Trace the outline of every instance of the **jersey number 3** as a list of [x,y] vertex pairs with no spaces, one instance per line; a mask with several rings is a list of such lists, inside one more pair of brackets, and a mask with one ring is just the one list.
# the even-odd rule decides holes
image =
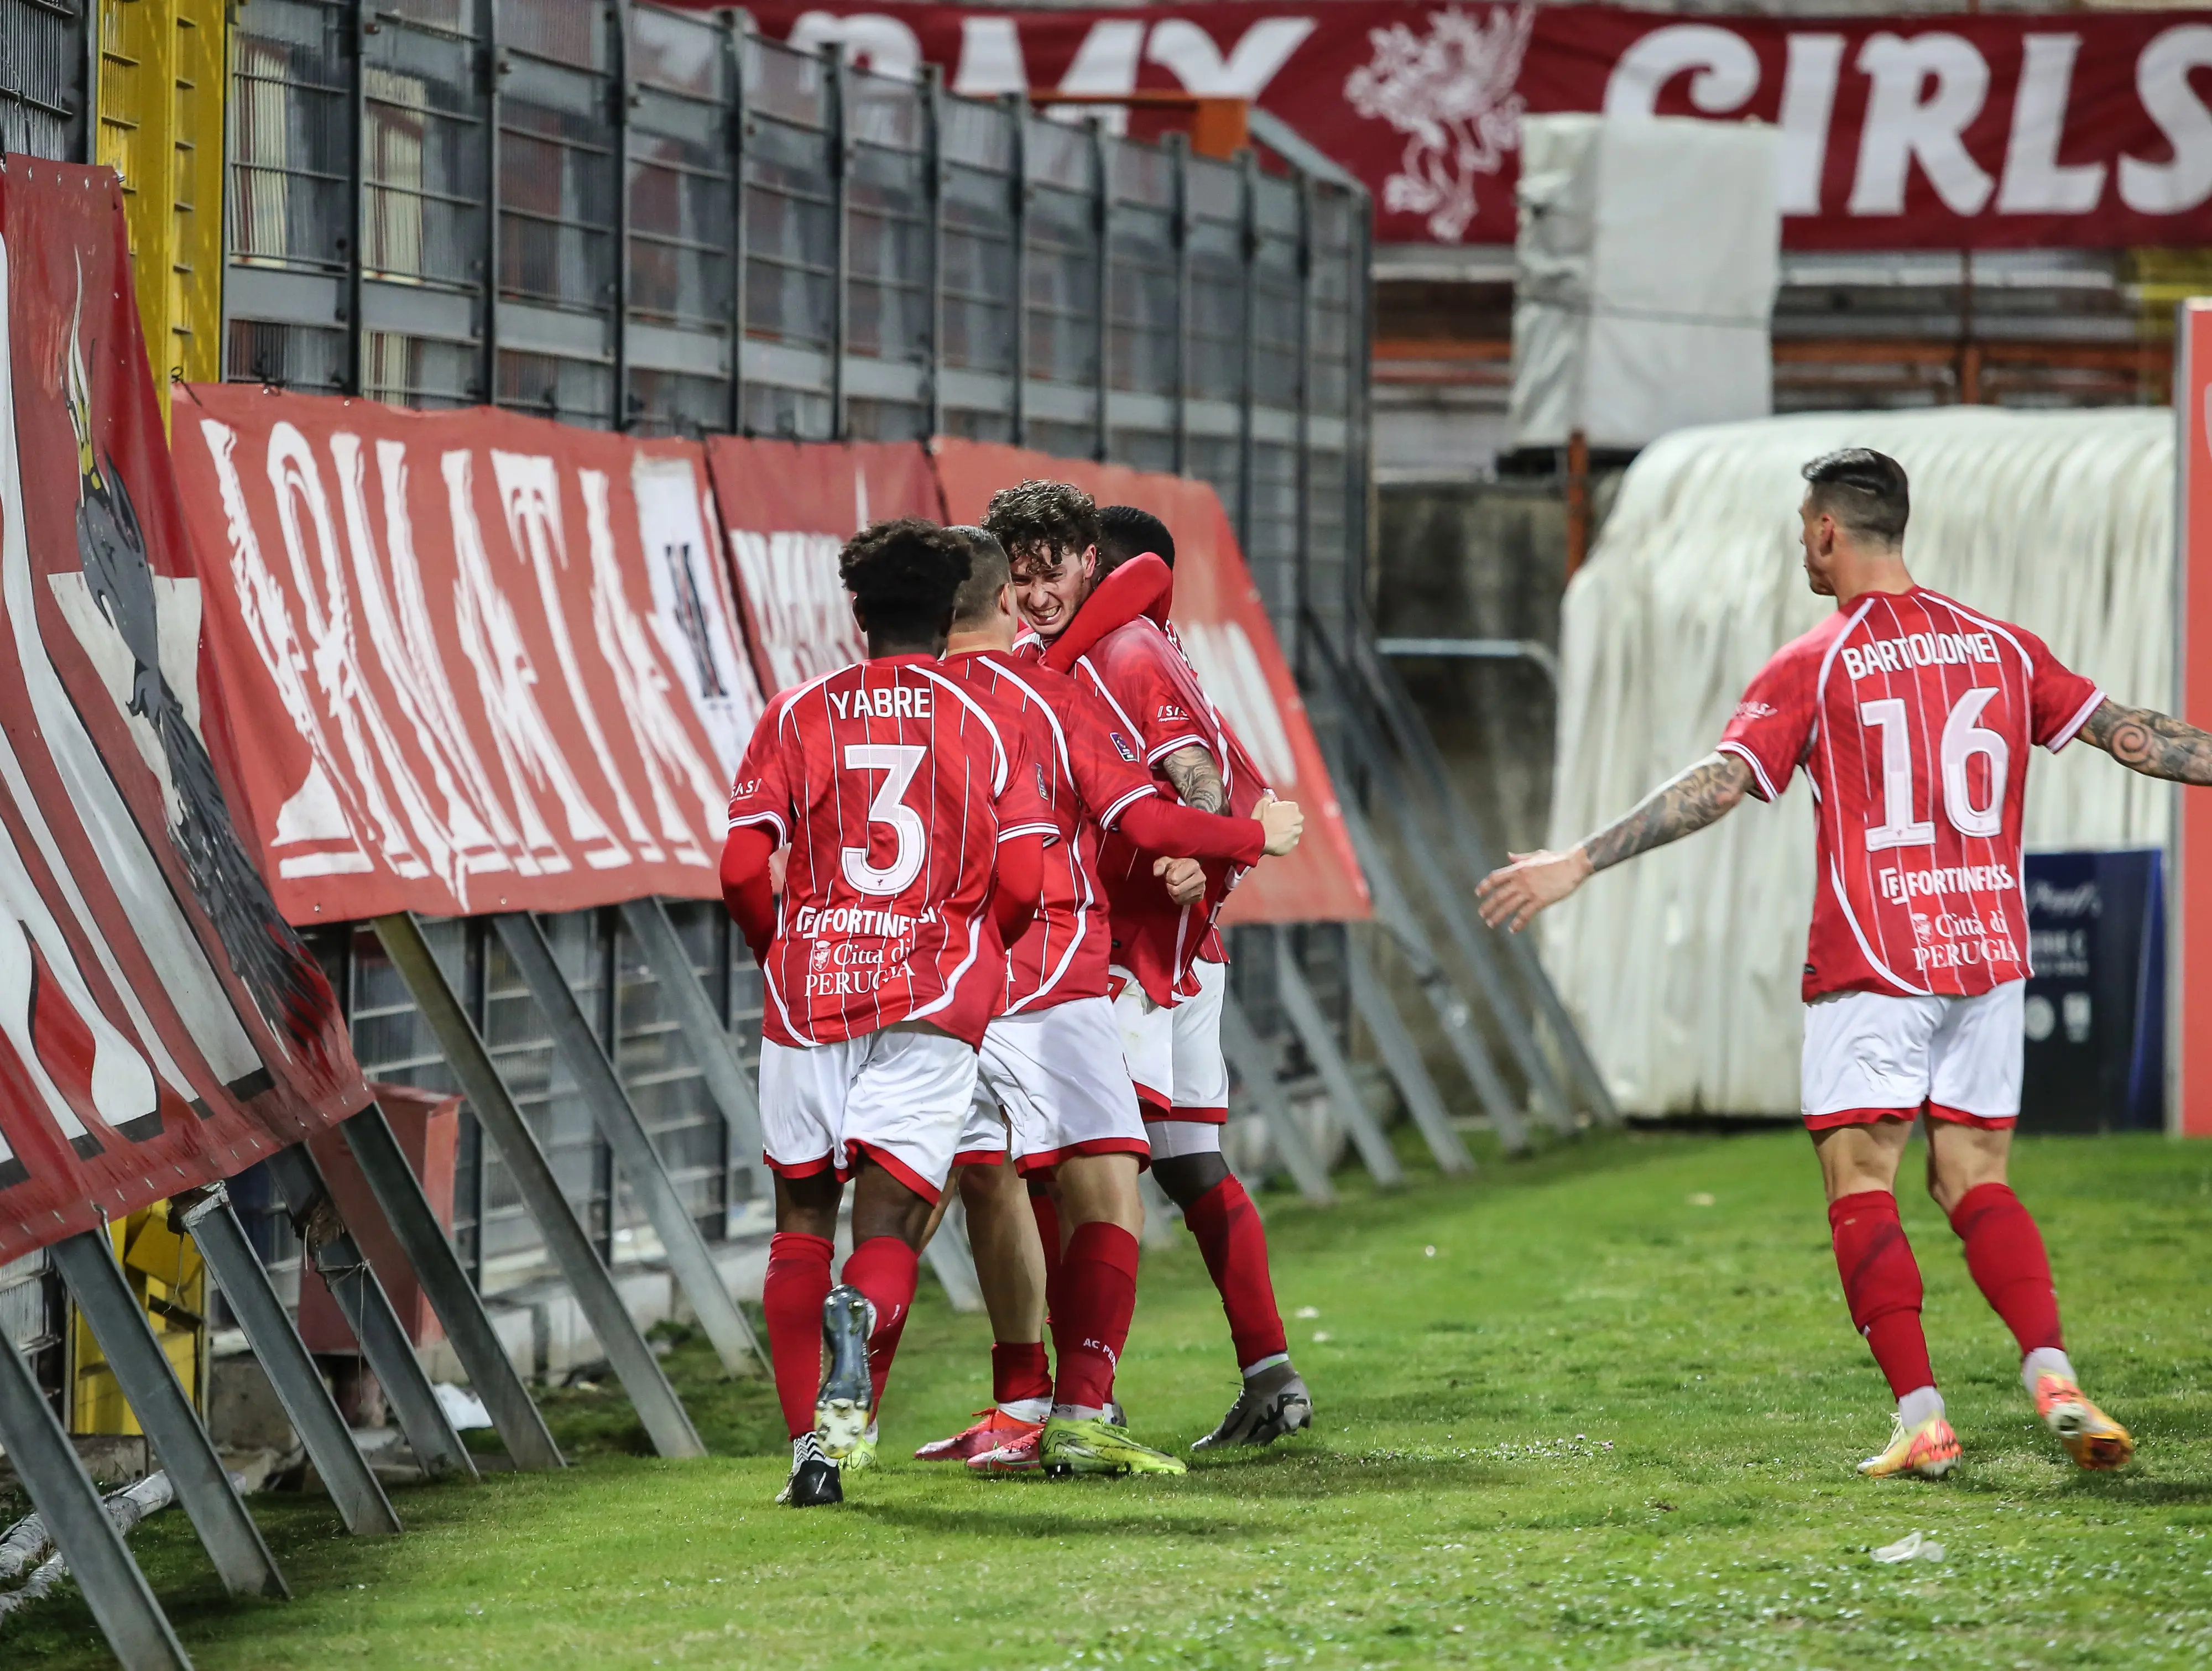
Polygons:
[[870,863],[868,845],[841,848],[842,874],[848,884],[865,896],[890,896],[902,893],[919,873],[927,854],[927,831],[921,816],[903,803],[902,797],[927,756],[927,748],[916,744],[849,744],[843,750],[844,769],[854,772],[883,771],[885,775],[869,804],[870,830],[877,824],[889,825],[896,836],[896,849],[890,866],[879,868]]
[[[1945,721],[1940,744],[1942,808],[1950,823],[1962,836],[1990,837],[2002,833],[2009,752],[2005,737],[1978,724],[1984,708],[2000,693],[1994,688],[1983,686],[1963,693]],[[1863,702],[1858,712],[1863,726],[1881,735],[1883,823],[1868,829],[1864,842],[1869,852],[1933,844],[1936,836],[1932,820],[1915,821],[1911,716],[1903,698],[1892,697]],[[1988,761],[1988,798],[1985,805],[1976,805],[1967,768],[1976,754]]]

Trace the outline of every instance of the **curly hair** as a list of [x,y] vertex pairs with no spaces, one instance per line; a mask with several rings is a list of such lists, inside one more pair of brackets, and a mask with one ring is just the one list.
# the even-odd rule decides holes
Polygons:
[[1091,495],[1068,483],[1032,478],[993,495],[981,526],[997,539],[1012,559],[1042,554],[1061,558],[1097,545],[1100,533],[1098,509]]
[[933,639],[941,644],[949,631],[956,597],[969,574],[969,544],[958,533],[918,517],[908,516],[870,525],[846,543],[840,556],[840,579],[861,611],[871,641],[911,645]]
[[1101,578],[1132,558],[1148,553],[1158,556],[1172,570],[1176,557],[1172,535],[1158,516],[1135,506],[1115,505],[1102,507],[1098,513],[1100,529],[1098,571]]

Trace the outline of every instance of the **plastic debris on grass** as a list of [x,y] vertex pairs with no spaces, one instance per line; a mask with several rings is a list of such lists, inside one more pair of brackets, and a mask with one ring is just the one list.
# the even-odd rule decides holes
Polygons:
[[1871,1559],[1877,1563],[1893,1565],[1906,1563],[1916,1559],[1939,1562],[1944,1559],[1944,1550],[1942,1545],[1927,1539],[1921,1531],[1914,1530],[1898,1541],[1871,1551]]
[[471,1391],[450,1382],[440,1382],[433,1384],[433,1391],[445,1415],[455,1430],[489,1429],[494,1425],[487,1409],[481,1399]]

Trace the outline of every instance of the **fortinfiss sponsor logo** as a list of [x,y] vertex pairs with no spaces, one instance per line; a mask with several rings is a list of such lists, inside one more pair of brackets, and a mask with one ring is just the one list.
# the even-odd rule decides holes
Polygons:
[[1892,867],[1876,872],[1883,899],[1899,903],[1911,898],[1955,893],[1977,893],[2013,890],[2018,886],[2017,879],[2008,866],[2000,863],[1986,866],[1936,867],[1923,871],[1903,871]]
[[798,937],[830,936],[890,939],[910,934],[917,927],[938,922],[939,910],[933,905],[917,916],[870,908],[853,907],[819,908],[810,906],[800,908],[793,920],[792,933]]

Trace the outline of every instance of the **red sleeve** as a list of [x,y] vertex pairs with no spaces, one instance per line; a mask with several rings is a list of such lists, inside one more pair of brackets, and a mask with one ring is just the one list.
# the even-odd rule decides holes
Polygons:
[[1144,760],[1139,740],[1104,701],[1085,686],[1069,680],[1060,720],[1072,776],[1086,812],[1101,828],[1113,829],[1126,806],[1156,794],[1157,784]]
[[1773,801],[1786,789],[1809,744],[1815,711],[1812,684],[1818,659],[1808,654],[1802,640],[1779,651],[1751,682],[1724,732],[1717,749],[1744,759],[1753,770],[1753,792],[1762,800]]
[[2102,690],[2092,681],[2066,668],[2036,635],[2014,629],[2029,660],[2031,734],[2033,741],[2055,753],[2071,741],[2105,699]]
[[1043,838],[1034,830],[1009,837],[1002,836],[997,852],[995,884],[990,908],[1004,947],[1013,947],[1026,932],[1033,920],[1042,891]]
[[780,733],[787,715],[787,705],[780,702],[772,703],[757,726],[738,770],[727,809],[730,826],[761,825],[774,831],[772,847],[787,844],[794,836],[792,800]]
[[729,832],[720,865],[720,882],[726,906],[736,921],[757,963],[763,963],[772,942],[776,923],[775,905],[771,890],[769,864],[776,842],[768,829],[759,824],[735,825]]
[[1036,836],[1045,841],[1058,837],[1048,780],[1025,726],[1018,720],[1002,720],[998,728],[1006,753],[1007,769],[1006,781],[993,804],[998,820],[997,842],[1002,845],[1021,836]]
[[1133,846],[1148,854],[1230,860],[1248,867],[1257,863],[1264,854],[1265,831],[1258,818],[1205,812],[1155,793],[1127,806],[1119,821],[1118,829]]
[[1182,659],[1155,625],[1142,622],[1102,644],[1091,660],[1116,714],[1136,730],[1144,763],[1148,769],[1182,746],[1197,745],[1212,756],[1215,750],[1209,706]]

